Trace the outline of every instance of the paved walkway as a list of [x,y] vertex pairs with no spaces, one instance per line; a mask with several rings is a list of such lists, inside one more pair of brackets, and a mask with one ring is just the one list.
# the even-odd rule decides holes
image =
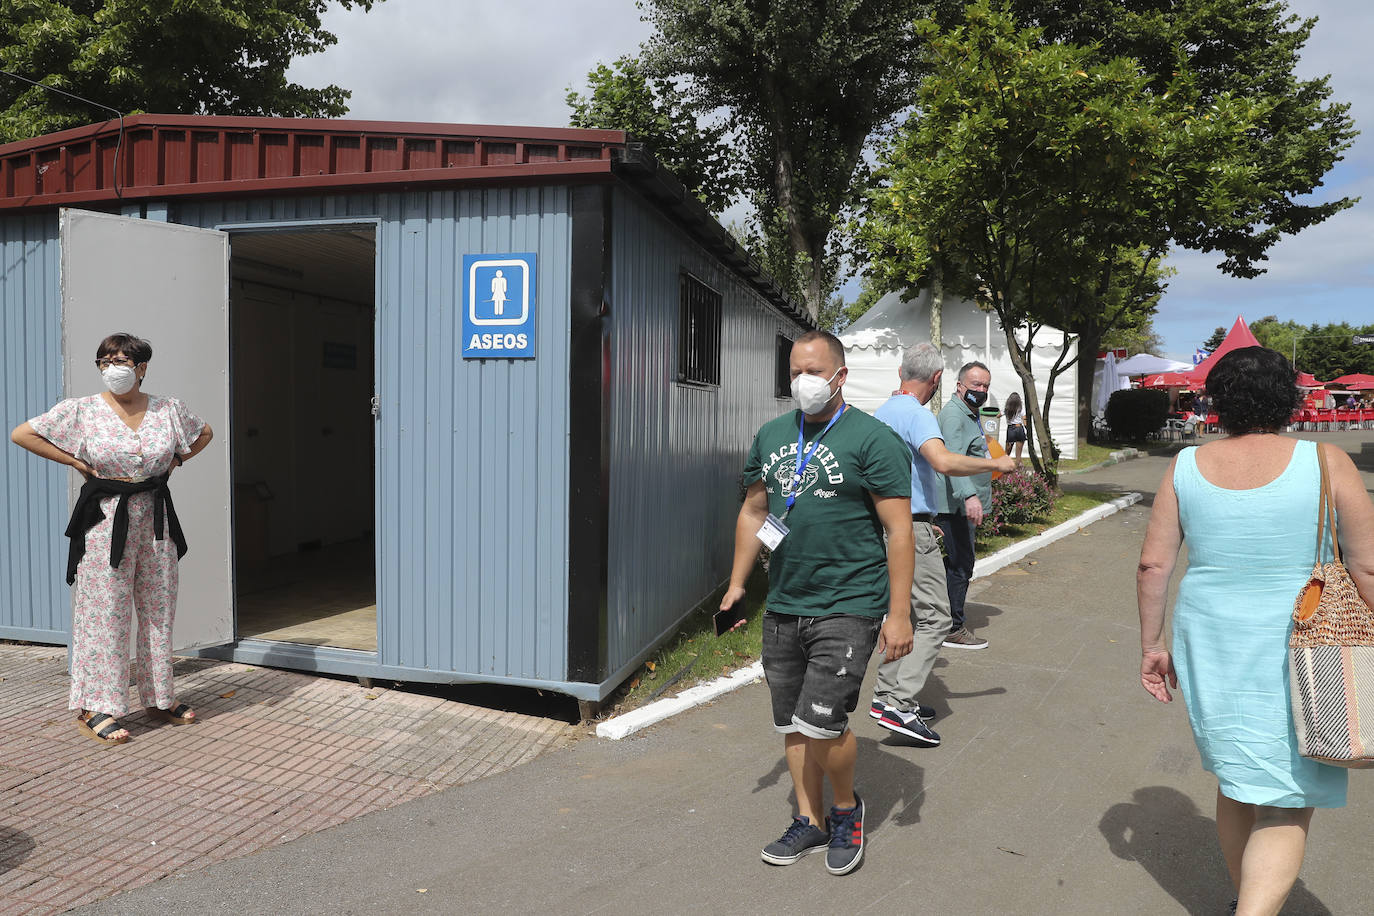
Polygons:
[[[1133,582],[1149,499],[973,585],[969,608],[972,625],[993,641],[989,650],[944,654],[922,699],[937,709],[941,748],[915,748],[859,716],[859,789],[867,800],[870,843],[864,866],[848,878],[831,878],[815,855],[787,869],[762,865],[757,849],[782,831],[793,804],[780,742],[770,728],[766,687],[756,684],[622,741],[580,740],[554,753],[538,754],[570,734],[562,724],[282,672],[192,662],[180,681],[208,719],[194,728],[151,727],[134,716],[135,743],[109,751],[79,737],[66,718],[60,652],[7,646],[0,655],[0,730],[8,742],[0,769],[0,912],[51,912],[91,899],[81,914],[198,914],[626,913],[931,912],[968,916],[1221,913],[1230,897],[1210,818],[1216,782],[1201,771],[1181,704],[1158,705],[1139,688]],[[1285,913],[1294,916],[1366,914],[1374,888],[1366,854],[1374,775],[1355,773],[1348,809],[1318,813],[1304,875]],[[1169,459],[1149,456],[1065,481],[1072,488],[1153,491]],[[1313,436],[1339,441],[1354,454],[1374,487],[1374,445],[1350,433]],[[48,694],[21,702],[13,681],[40,685]]]
[[117,747],[100,746],[79,734],[68,711],[64,648],[0,645],[0,732],[5,742],[0,758],[0,914],[51,914],[179,873],[276,846],[363,815],[517,766],[578,732],[565,722],[395,690],[362,688],[354,682],[209,660],[182,659],[175,666],[180,698],[194,705],[203,721],[190,727],[155,723],[143,712],[123,718],[134,739]]

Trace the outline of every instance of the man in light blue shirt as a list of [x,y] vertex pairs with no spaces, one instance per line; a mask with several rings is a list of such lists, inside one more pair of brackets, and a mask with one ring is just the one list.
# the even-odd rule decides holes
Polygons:
[[899,368],[900,390],[875,411],[875,416],[896,431],[912,453],[912,520],[915,549],[915,565],[910,603],[914,635],[912,652],[897,662],[880,666],[870,714],[881,726],[929,746],[939,745],[940,737],[925,724],[935,713],[916,701],[951,626],[951,612],[943,560],[933,527],[940,483],[937,474],[959,477],[995,471],[1010,472],[1017,466],[1011,457],[989,459],[954,453],[946,449],[938,420],[926,406],[939,386],[943,363],[940,352],[930,343],[920,343],[906,350]]

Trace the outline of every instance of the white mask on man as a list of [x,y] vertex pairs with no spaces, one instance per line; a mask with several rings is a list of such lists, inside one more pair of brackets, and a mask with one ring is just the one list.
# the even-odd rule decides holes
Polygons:
[[135,368],[127,366],[110,366],[102,371],[102,379],[106,387],[115,395],[123,395],[133,389],[138,380]]
[[838,369],[829,379],[823,379],[816,375],[802,374],[792,380],[791,391],[793,398],[797,400],[804,414],[813,415],[821,412],[829,401],[838,394],[838,390],[832,393],[829,388],[829,384],[836,376],[840,370]]

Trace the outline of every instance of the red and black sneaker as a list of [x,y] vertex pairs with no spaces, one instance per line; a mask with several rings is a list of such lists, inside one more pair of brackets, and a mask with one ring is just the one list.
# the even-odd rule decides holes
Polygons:
[[830,832],[830,839],[826,857],[826,868],[833,875],[845,875],[857,868],[862,858],[864,843],[863,825],[864,803],[855,792],[855,805],[851,808],[831,807],[827,822]]

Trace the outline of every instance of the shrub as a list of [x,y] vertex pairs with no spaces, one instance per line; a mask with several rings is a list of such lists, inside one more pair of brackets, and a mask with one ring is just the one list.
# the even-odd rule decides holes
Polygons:
[[978,530],[982,536],[993,536],[1003,533],[1008,526],[1023,525],[1045,517],[1053,509],[1056,494],[1045,477],[1025,468],[1003,475],[992,483],[992,504]]
[[1166,422],[1170,400],[1167,391],[1150,389],[1126,389],[1112,393],[1106,409],[1105,416],[1113,437],[1121,440],[1139,442],[1154,437]]

